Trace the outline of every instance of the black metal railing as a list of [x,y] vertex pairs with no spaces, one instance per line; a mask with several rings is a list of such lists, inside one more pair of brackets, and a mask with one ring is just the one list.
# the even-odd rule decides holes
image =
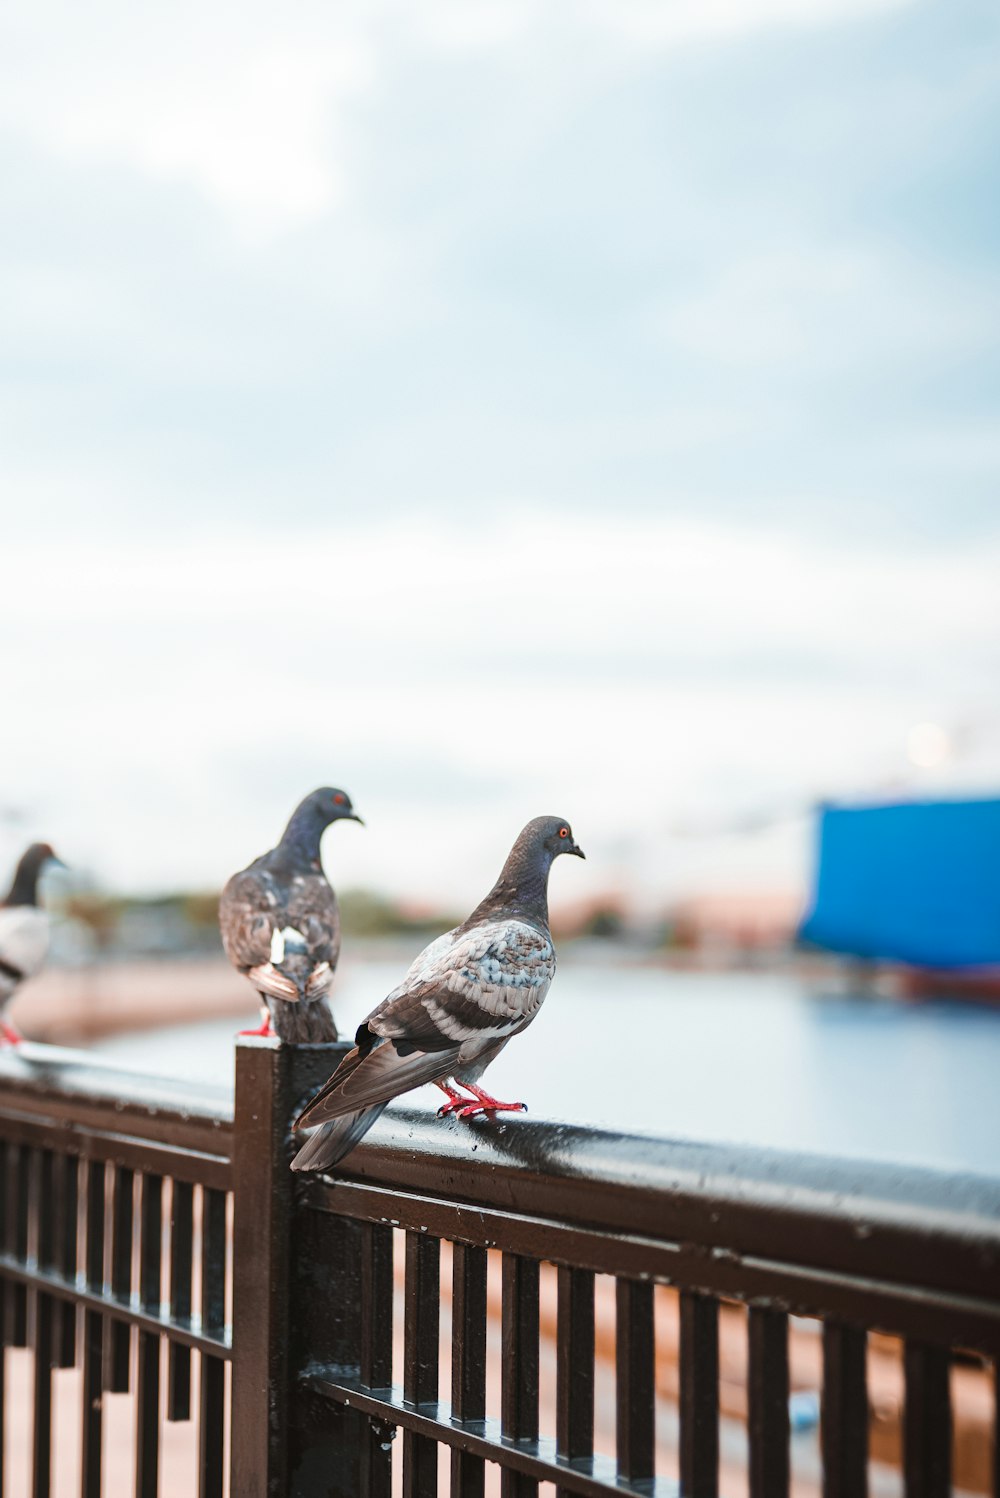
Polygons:
[[[161,1421],[193,1422],[197,1439],[190,1494],[223,1498],[227,1455],[225,1368],[232,1355],[226,1315],[228,1251],[227,1204],[231,1189],[232,1102],[230,1093],[93,1065],[85,1055],[27,1044],[5,1054],[0,1065],[0,1201],[3,1207],[0,1264],[4,1348],[31,1348],[33,1359],[30,1431],[10,1420],[6,1386],[0,1405],[0,1469],[5,1496],[28,1488],[34,1498],[71,1491],[89,1498],[122,1491],[152,1498],[160,1491]],[[79,1452],[53,1469],[53,1371],[77,1367],[80,1373],[77,1390]],[[123,1489],[120,1472],[105,1472],[105,1394],[129,1394],[133,1406],[131,1482]],[[167,1346],[165,1390],[160,1390],[163,1346]],[[192,1400],[192,1353],[196,1356],[196,1400]]]
[[[391,1109],[334,1178],[298,1178],[289,1171],[291,1119],[343,1050],[248,1040],[237,1045],[235,1094],[136,1076],[39,1046],[0,1058],[0,1288],[5,1346],[34,1349],[30,1431],[12,1428],[14,1353],[3,1401],[8,1456],[24,1438],[31,1495],[82,1493],[105,1494],[222,1494],[238,1498],[344,1498],[430,1495],[627,1494],[780,1498],[789,1493],[864,1498],[878,1457],[877,1491],[941,1498],[955,1487],[997,1495],[995,1369],[1000,1353],[1000,1181],[749,1149],[698,1146],[513,1119],[444,1124],[425,1112]],[[75,1365],[79,1457],[63,1487],[53,1466],[53,1378]],[[114,1478],[102,1418],[116,1392],[131,1406],[131,1478]],[[822,1430],[805,1439],[791,1430],[801,1360],[822,1409]],[[184,1422],[195,1446],[188,1479],[164,1461],[167,1432]],[[876,1365],[899,1373],[899,1420],[871,1382]],[[975,1436],[961,1430],[968,1393]],[[10,1470],[3,1498],[20,1498]]]
[[[301,1101],[329,1073],[332,1048],[291,1050],[250,1042],[237,1059],[236,1150],[237,1355],[234,1370],[234,1492],[243,1498],[282,1494],[389,1495],[396,1469],[406,1498],[437,1494],[441,1451],[447,1453],[453,1495],[476,1498],[498,1470],[503,1498],[523,1498],[550,1482],[559,1494],[677,1494],[716,1498],[720,1483],[720,1316],[743,1304],[745,1311],[745,1473],[729,1475],[733,1488],[757,1498],[781,1498],[790,1491],[790,1316],[813,1318],[821,1351],[822,1435],[813,1490],[832,1498],[865,1498],[870,1467],[867,1341],[872,1330],[901,1339],[905,1394],[903,1468],[906,1498],[936,1498],[951,1491],[952,1434],[949,1371],[956,1354],[984,1366],[984,1380],[1000,1354],[1000,1181],[738,1148],[702,1147],[519,1120],[445,1125],[425,1113],[396,1111],[349,1157],[337,1179],[292,1179],[287,1124]],[[678,1340],[676,1477],[657,1475],[657,1296],[675,1296]],[[614,1450],[595,1453],[595,1288],[605,1275],[613,1282]],[[555,1378],[540,1379],[540,1276],[555,1265]],[[450,1261],[450,1346],[442,1359],[442,1248]],[[488,1265],[499,1257],[499,1339],[488,1315]],[[498,1410],[490,1415],[486,1376],[492,1355],[501,1367]],[[450,1366],[450,1401],[439,1386],[442,1366]],[[990,1438],[995,1453],[995,1396],[991,1382]],[[252,1339],[253,1359],[241,1357],[243,1338]]]

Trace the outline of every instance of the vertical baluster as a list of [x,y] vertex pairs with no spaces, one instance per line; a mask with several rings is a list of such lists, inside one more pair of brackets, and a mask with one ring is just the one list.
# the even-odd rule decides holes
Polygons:
[[[436,1403],[438,1396],[440,1246],[438,1240],[417,1232],[408,1232],[406,1241],[404,1337],[404,1397],[413,1404]],[[403,1450],[403,1498],[435,1498],[437,1491],[437,1446],[433,1440],[405,1431]]]
[[[34,1385],[32,1485],[32,1498],[48,1498],[51,1478],[52,1367],[53,1363],[53,1303],[51,1295],[43,1291],[36,1291],[35,1298],[34,1351]],[[39,1269],[51,1271],[54,1267],[55,1245],[54,1222],[54,1156],[50,1150],[34,1151],[32,1165],[34,1210],[36,1218],[36,1253]]]
[[904,1352],[905,1398],[904,1413],[904,1466],[906,1498],[948,1498],[950,1491],[951,1445],[951,1417],[948,1352],[942,1349],[907,1341]]
[[616,1416],[618,1477],[632,1482],[650,1479],[655,1471],[654,1412],[654,1343],[653,1288],[650,1283],[619,1278],[616,1282]]
[[719,1449],[718,1435],[719,1369],[718,1304],[712,1297],[684,1290],[680,1295],[680,1473],[682,1498],[717,1498]]
[[993,1411],[993,1471],[992,1475],[993,1491],[993,1498],[1000,1498],[1000,1361],[995,1361],[993,1367],[994,1392]]
[[[453,1247],[452,1338],[452,1415],[463,1422],[482,1422],[485,1418],[487,1303],[487,1255],[485,1249],[457,1243]],[[483,1459],[455,1449],[451,1456],[451,1498],[483,1498],[485,1483],[485,1463]]]
[[994,1396],[993,1407],[993,1470],[992,1474],[993,1498],[1000,1498],[1000,1361],[995,1361],[993,1365]]
[[[595,1317],[594,1308],[595,1278],[593,1272],[561,1266],[558,1271],[557,1348],[557,1450],[559,1455],[569,1460],[590,1458],[593,1454]],[[567,1490],[557,1487],[557,1498],[568,1498]]]
[[[202,1195],[201,1315],[203,1330],[222,1335],[225,1321],[225,1275],[227,1244],[226,1213],[226,1193],[212,1188],[203,1188]],[[202,1353],[200,1368],[199,1452],[200,1498],[223,1498],[224,1390],[224,1361],[214,1356]]]
[[[82,1432],[81,1498],[101,1498],[102,1470],[102,1373],[104,1334],[104,1319],[98,1311],[86,1310],[84,1317],[82,1400],[81,1420]],[[106,1172],[104,1162],[90,1161],[86,1167],[86,1197],[87,1201],[85,1263],[86,1284],[90,1291],[102,1294],[104,1287]]]
[[867,1498],[868,1434],[868,1408],[866,1366],[866,1334],[863,1329],[827,1321],[823,1327],[823,1377],[822,1422],[823,1498]]
[[[160,1338],[157,1332],[140,1330],[138,1335],[136,1395],[135,1448],[135,1498],[156,1498],[158,1488],[159,1450]],[[161,1307],[162,1231],[162,1176],[144,1172],[140,1176],[139,1296],[142,1309],[159,1315]]]
[[[501,1420],[503,1435],[515,1440],[538,1441],[539,1357],[539,1266],[537,1261],[505,1252],[502,1259],[502,1331]],[[504,1468],[501,1475],[501,1498],[533,1498],[538,1492],[538,1481]]]
[[[386,1388],[391,1382],[393,1290],[393,1234],[391,1228],[378,1224],[366,1223],[361,1226],[361,1292],[360,1379],[368,1388]],[[391,1492],[392,1454],[389,1431],[369,1421],[366,1426],[361,1453],[361,1490],[366,1498],[388,1498]]]
[[[5,1450],[6,1444],[6,1415],[7,1411],[6,1398],[6,1343],[3,1335],[0,1335],[0,1495],[6,1492]],[[7,1281],[0,1277],[0,1334],[4,1333],[7,1323],[7,1303],[9,1299],[11,1287]],[[0,1195],[0,1202],[5,1199]]]
[[[171,1191],[170,1264],[170,1290],[171,1320],[185,1325],[190,1322],[192,1306],[193,1211],[193,1185],[173,1179]],[[185,1421],[190,1418],[191,1358],[190,1349],[171,1340],[169,1344],[168,1367],[167,1420]]]
[[[78,1270],[78,1199],[79,1161],[76,1155],[61,1154],[57,1158],[57,1168],[55,1185],[57,1221],[56,1234],[56,1249],[59,1268],[65,1280],[75,1284]],[[61,1368],[75,1367],[76,1356],[77,1307],[73,1300],[62,1300],[57,1311],[57,1330],[55,1356],[56,1365]]]
[[[112,1213],[111,1290],[114,1297],[124,1302],[130,1301],[132,1285],[134,1173],[129,1167],[116,1166],[114,1172],[114,1188]],[[106,1353],[105,1386],[109,1392],[128,1392],[131,1333],[128,1322],[111,1319],[107,1326],[108,1337]]]
[[749,1313],[748,1336],[748,1418],[750,1453],[750,1498],[788,1498],[790,1477],[789,1454],[789,1369],[786,1313],[751,1306]]
[[[8,1158],[6,1187],[5,1238],[5,1250],[21,1265],[27,1261],[29,1209],[29,1150],[24,1146],[12,1144],[7,1146]],[[27,1291],[25,1285],[12,1285],[7,1299],[5,1333],[5,1341],[9,1346],[22,1347],[27,1346]]]

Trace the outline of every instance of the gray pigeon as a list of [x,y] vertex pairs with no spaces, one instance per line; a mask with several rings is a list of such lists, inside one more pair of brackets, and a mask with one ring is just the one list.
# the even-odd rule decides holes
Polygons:
[[49,915],[38,903],[38,881],[47,864],[60,864],[49,844],[32,844],[22,856],[17,866],[10,891],[0,905],[0,1042],[14,1044],[22,1039],[19,1033],[2,1019],[8,1003],[22,982],[38,973],[44,964],[49,945]]
[[467,1117],[479,1112],[522,1111],[525,1104],[501,1102],[478,1087],[479,1078],[512,1037],[525,1029],[537,1015],[555,973],[555,954],[548,925],[547,884],[552,861],[562,852],[584,857],[565,819],[542,816],[529,822],[517,839],[492,890],[464,923],[435,940],[418,956],[401,984],[359,1026],[355,1048],[296,1120],[295,1128],[318,1126],[291,1164],[296,1171],[329,1169],[348,1154],[394,1097],[421,1084],[435,1082],[448,1096],[440,1112]]
[[345,791],[328,787],[314,791],[297,806],[278,846],[229,879],[220,898],[219,921],[224,948],[231,963],[254,985],[265,1005],[262,1027],[241,1033],[278,1036],[283,1041],[298,1043],[333,1041],[338,1035],[326,998],[332,985],[340,949],[340,921],[336,895],[324,875],[320,860],[320,839],[327,826],[340,818],[360,822]]

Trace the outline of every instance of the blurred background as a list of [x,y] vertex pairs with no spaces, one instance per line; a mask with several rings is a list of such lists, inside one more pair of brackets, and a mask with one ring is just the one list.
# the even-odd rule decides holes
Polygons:
[[[818,875],[819,803],[982,802],[1000,794],[999,215],[1000,15],[975,0],[592,0],[588,3],[177,4],[164,11],[14,1],[0,21],[0,272],[2,284],[0,863],[44,836],[70,866],[46,891],[57,918],[52,965],[16,1002],[22,1029],[224,1079],[236,1020],[257,1006],[220,958],[214,900],[228,875],[274,844],[299,797],[320,783],[346,786],[367,823],[330,832],[324,862],[343,898],[347,939],[336,1013],[346,1032],[392,987],[421,944],[481,898],[524,820],[541,812],[570,818],[589,862],[555,867],[551,897],[564,963],[543,1017],[490,1075],[546,1111],[664,1132],[867,1153],[985,1170],[1000,1164],[1000,1011],[948,977],[917,986],[898,947],[799,939]],[[1000,944],[1000,841],[983,821],[972,897]],[[834,966],[817,945],[834,946],[866,965]],[[602,1027],[622,1038],[609,1068]]]

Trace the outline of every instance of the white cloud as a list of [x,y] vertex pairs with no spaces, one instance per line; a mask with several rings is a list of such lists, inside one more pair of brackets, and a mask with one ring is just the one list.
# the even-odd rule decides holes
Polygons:
[[242,227],[254,232],[288,228],[330,211],[346,188],[338,105],[372,84],[372,53],[356,29],[327,13],[316,27],[317,8],[297,12],[295,20],[266,6],[200,5],[188,1],[161,11],[111,4],[89,9],[49,4],[8,8],[4,62],[0,62],[0,121],[70,161],[124,164],[151,178],[190,185]]

